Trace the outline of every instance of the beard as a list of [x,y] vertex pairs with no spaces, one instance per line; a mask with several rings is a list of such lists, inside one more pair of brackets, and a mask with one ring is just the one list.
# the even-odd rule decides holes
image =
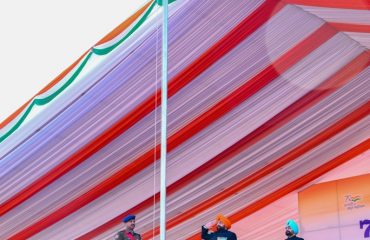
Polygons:
[[217,229],[220,230],[226,230],[226,227],[218,225],[217,224]]
[[285,234],[286,236],[290,237],[294,235],[291,231],[286,231]]

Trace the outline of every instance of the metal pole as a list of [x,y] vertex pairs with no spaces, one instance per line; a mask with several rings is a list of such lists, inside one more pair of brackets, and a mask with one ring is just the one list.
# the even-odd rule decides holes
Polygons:
[[168,41],[168,0],[162,0],[163,12],[163,17],[162,40],[162,79],[161,102],[161,150],[160,179],[160,240],[166,240],[166,170],[167,136],[167,85],[168,79],[167,79]]

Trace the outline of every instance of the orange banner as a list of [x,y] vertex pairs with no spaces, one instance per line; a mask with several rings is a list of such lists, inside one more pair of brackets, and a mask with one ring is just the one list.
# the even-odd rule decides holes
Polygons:
[[329,239],[350,240],[370,239],[370,174],[323,183],[312,186],[298,194],[299,198],[299,211],[302,235],[306,239],[325,240]]

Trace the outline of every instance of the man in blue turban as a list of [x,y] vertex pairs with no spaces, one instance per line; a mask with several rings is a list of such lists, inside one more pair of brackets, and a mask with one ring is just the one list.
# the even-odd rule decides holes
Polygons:
[[293,220],[289,219],[286,224],[285,229],[285,233],[288,238],[285,240],[303,240],[305,239],[296,236],[299,232],[299,228],[297,223]]
[[134,233],[135,223],[135,215],[132,215],[130,214],[126,216],[122,220],[124,224],[124,229],[123,231],[119,231],[115,237],[116,240],[142,240],[141,235],[135,232]]

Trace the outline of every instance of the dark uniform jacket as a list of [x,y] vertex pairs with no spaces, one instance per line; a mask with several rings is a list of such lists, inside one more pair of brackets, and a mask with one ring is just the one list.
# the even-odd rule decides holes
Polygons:
[[202,239],[207,240],[237,240],[236,234],[230,231],[222,229],[212,233],[208,233],[208,229],[203,226],[202,227],[202,233],[201,235]]
[[288,240],[303,240],[305,239],[295,236],[294,236],[290,238],[285,239]]
[[[132,240],[125,234],[127,234],[125,230],[121,231],[120,231],[116,234],[115,239],[116,240]],[[137,233],[134,232],[133,235],[135,239],[136,240],[142,240],[141,235]]]

